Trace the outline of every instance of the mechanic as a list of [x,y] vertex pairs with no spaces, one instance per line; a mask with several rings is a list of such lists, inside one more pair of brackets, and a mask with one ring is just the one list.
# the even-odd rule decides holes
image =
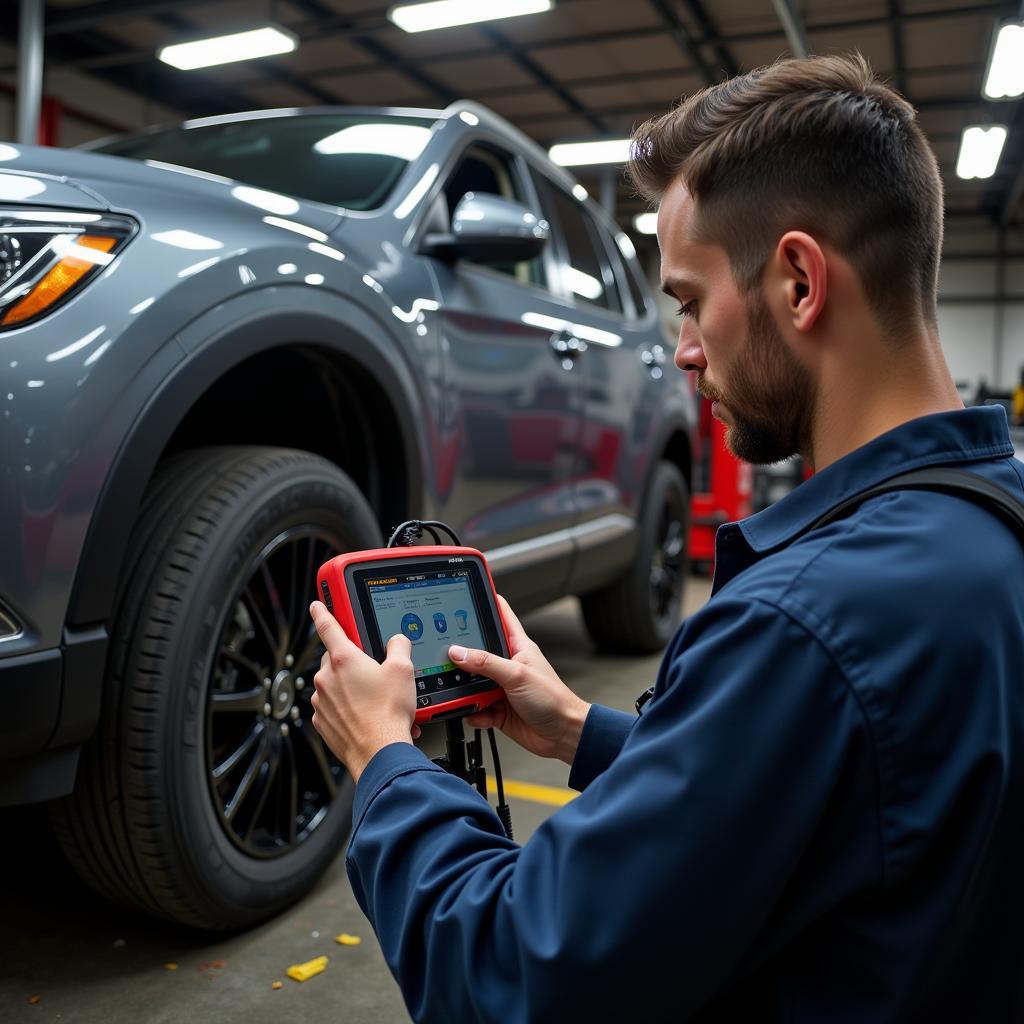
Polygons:
[[708,88],[636,131],[630,174],[642,194],[657,202],[663,286],[682,307],[676,366],[696,373],[739,458],[766,464],[799,452],[817,474],[772,508],[719,530],[713,597],[674,636],[640,717],[588,704],[567,688],[506,606],[513,658],[451,648],[451,658],[501,683],[507,700],[468,721],[498,728],[536,755],[564,760],[580,796],[549,818],[521,848],[505,838],[489,805],[465,783],[434,766],[412,743],[414,697],[408,640],[397,635],[382,666],[353,646],[320,603],[310,608],[327,652],[316,680],[315,725],[357,781],[348,874],[415,1020],[436,1022],[605,1021],[1020,1021],[1024,1012],[1024,702],[1024,549],[991,511],[951,494],[905,490],[870,499],[848,518],[813,531],[809,527],[846,497],[902,471],[932,465],[960,466],[1024,496],[1024,467],[1014,460],[1003,408],[963,408],[940,349],[936,323],[937,274],[942,238],[942,196],[938,167],[909,105],[855,56],[787,60]]

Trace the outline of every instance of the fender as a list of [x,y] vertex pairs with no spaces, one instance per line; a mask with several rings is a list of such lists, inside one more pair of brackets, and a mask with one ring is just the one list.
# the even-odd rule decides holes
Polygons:
[[359,361],[377,380],[388,382],[388,392],[397,393],[396,411],[409,470],[408,493],[417,496],[424,494],[423,468],[430,458],[411,414],[419,405],[411,370],[399,355],[399,346],[391,331],[363,308],[333,293],[275,287],[225,302],[194,320],[173,339],[187,354],[172,368],[155,393],[135,393],[148,387],[144,373],[124,397],[126,405],[140,409],[109,470],[94,510],[76,573],[66,620],[69,627],[106,622],[112,614],[125,548],[147,484],[169,439],[198,397],[228,371],[257,353],[292,343],[317,346]]

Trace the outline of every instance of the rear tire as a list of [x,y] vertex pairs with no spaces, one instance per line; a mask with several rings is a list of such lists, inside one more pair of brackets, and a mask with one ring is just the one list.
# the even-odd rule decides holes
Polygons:
[[310,724],[309,696],[322,651],[307,613],[320,563],[338,552],[380,546],[381,538],[373,513],[353,481],[327,460],[299,451],[237,447],[189,452],[170,461],[152,482],[130,541],[112,632],[99,729],[83,752],[74,794],[52,807],[53,827],[70,861],[91,887],[117,902],[187,924],[212,929],[247,926],[279,911],[306,893],[340,852],[349,829],[353,788],[348,772],[329,754]]
[[678,467],[663,459],[655,468],[644,505],[640,524],[641,534],[634,560],[623,575],[606,588],[579,597],[586,628],[600,651],[621,654],[647,654],[663,649],[678,626],[688,565],[690,502],[686,481]]

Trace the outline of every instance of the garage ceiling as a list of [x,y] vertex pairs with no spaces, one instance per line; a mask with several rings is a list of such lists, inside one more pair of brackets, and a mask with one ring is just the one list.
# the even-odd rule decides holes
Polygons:
[[[457,97],[478,100],[507,117],[544,146],[562,141],[628,134],[635,124],[701,86],[789,55],[787,39],[770,0],[559,0],[552,12],[453,29],[408,35],[386,20],[387,5],[361,0],[50,0],[46,5],[46,67],[70,67],[180,111],[182,118],[267,107],[345,104],[441,107]],[[981,99],[982,80],[994,26],[1000,18],[1019,16],[1021,3],[956,0],[805,0],[793,3],[815,54],[858,49],[914,103],[943,167],[950,218],[984,216],[994,222],[1024,219],[1024,102],[992,103]],[[155,60],[157,47],[185,39],[247,28],[273,20],[299,35],[299,49],[287,55],[197,71],[178,71]],[[965,183],[953,174],[961,130],[970,123],[1006,123],[1011,131],[995,178]],[[624,226],[643,206],[620,179],[617,211]],[[8,1],[0,23],[0,35],[16,43],[18,5]],[[99,136],[121,127],[115,110],[91,112]],[[577,176],[595,192],[602,172],[582,168]]]

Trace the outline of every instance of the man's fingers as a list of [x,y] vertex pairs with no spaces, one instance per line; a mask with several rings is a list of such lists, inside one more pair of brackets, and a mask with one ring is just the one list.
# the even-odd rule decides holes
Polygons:
[[465,648],[459,645],[449,646],[449,656],[455,664],[477,673],[488,677],[504,688],[520,684],[525,675],[525,666],[518,662],[502,658],[483,650]]
[[497,595],[500,613],[505,626],[511,648],[513,653],[521,649],[527,643],[531,642],[520,622],[506,599],[501,595]]
[[341,626],[321,601],[314,601],[311,605],[309,610],[318,634],[332,661],[345,658],[360,650],[347,636]]

